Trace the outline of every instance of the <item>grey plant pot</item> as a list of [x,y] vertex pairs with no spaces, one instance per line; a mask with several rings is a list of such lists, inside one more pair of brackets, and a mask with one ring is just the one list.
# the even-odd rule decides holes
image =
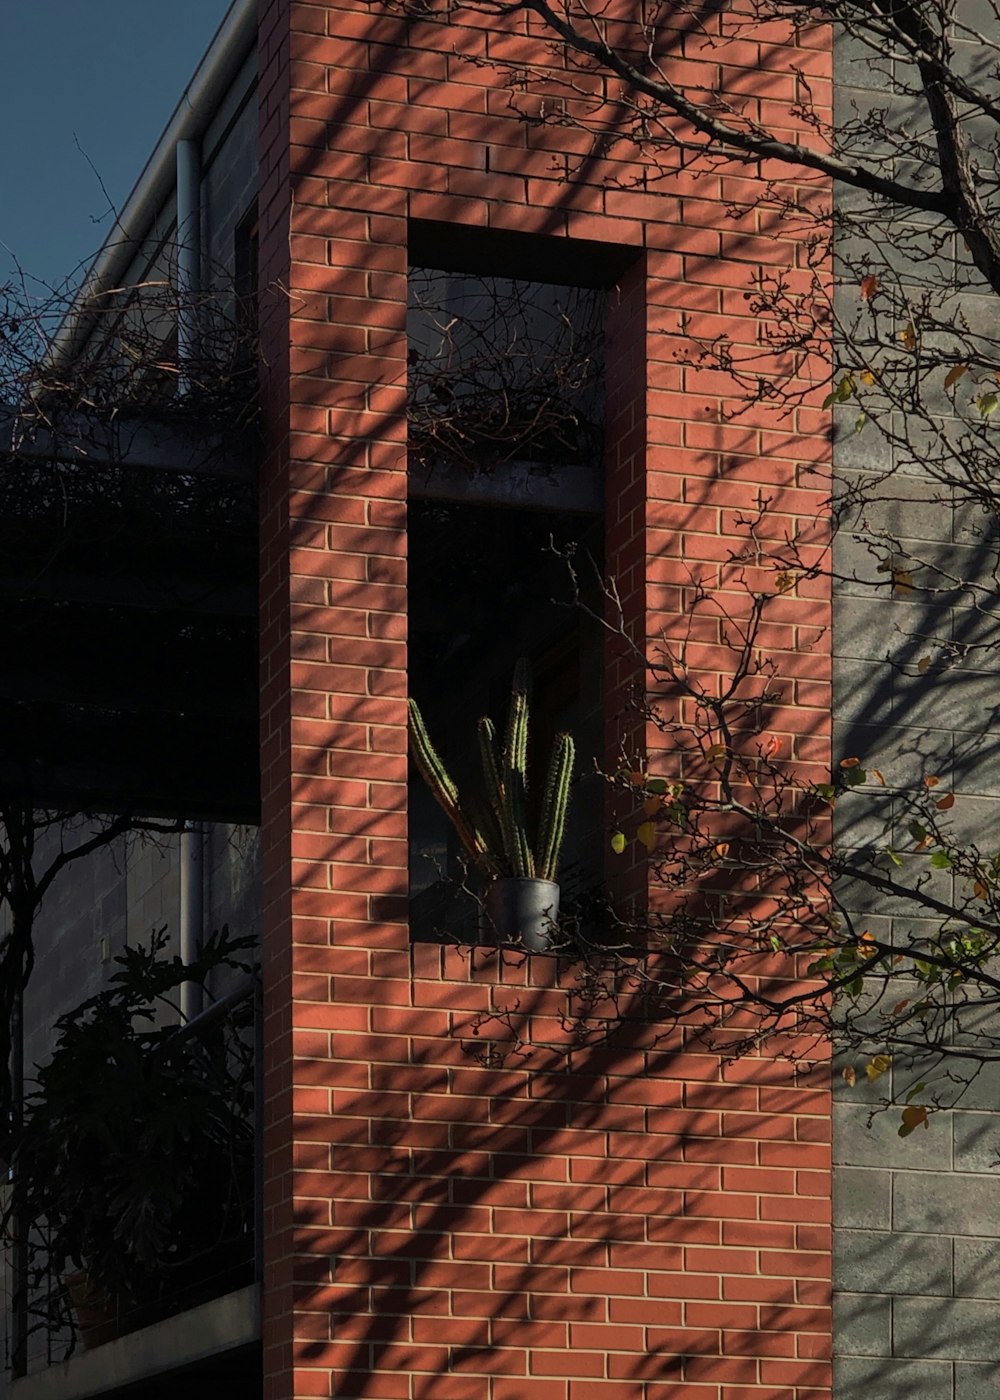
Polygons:
[[495,880],[488,886],[485,895],[486,926],[498,943],[517,943],[530,952],[549,952],[559,944],[558,918],[560,899],[560,887],[556,882],[539,879],[509,877]]

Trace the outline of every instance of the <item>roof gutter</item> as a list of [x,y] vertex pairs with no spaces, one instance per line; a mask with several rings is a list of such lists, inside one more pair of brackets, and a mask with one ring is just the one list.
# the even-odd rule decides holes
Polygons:
[[199,140],[257,39],[257,0],[234,0],[180,100],[118,218],[114,230],[97,255],[88,272],[74,306],[54,337],[49,351],[56,362],[71,359],[88,332],[88,305],[118,284],[175,185],[177,176],[176,151],[178,142]]

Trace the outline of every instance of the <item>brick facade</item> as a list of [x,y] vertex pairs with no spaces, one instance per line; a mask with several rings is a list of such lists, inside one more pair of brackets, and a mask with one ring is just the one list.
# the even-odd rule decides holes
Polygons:
[[[410,945],[407,924],[405,294],[410,220],[589,242],[632,251],[629,270],[611,294],[607,558],[635,623],[652,638],[683,620],[692,572],[740,597],[730,565],[740,513],[766,492],[776,521],[815,517],[824,499],[825,421],[806,408],[783,436],[761,420],[719,421],[732,387],[675,360],[678,316],[692,312],[758,333],[743,293],[759,260],[797,262],[796,243],[778,244],[725,217],[726,176],[682,172],[657,195],[627,186],[639,167],[591,159],[577,172],[580,132],[520,121],[490,68],[467,57],[556,62],[536,36],[474,17],[450,29],[411,23],[363,8],[273,0],[261,6],[261,273],[268,439],[262,513],[264,962],[266,994],[264,1355],[266,1400],[364,1396],[379,1400],[820,1400],[829,1395],[829,1101],[825,1084],[790,1085],[784,1063],[764,1056],[726,1064],[677,1035],[569,1055],[560,1043],[568,973],[551,958],[505,959],[490,951]],[[789,595],[770,639],[789,688],[771,727],[793,757],[828,773],[828,598]],[[773,65],[773,103],[791,101],[790,54],[753,45],[746,67]],[[710,683],[729,664],[720,634],[705,637],[697,664]],[[510,1054],[501,1013],[530,1011],[528,1044]],[[829,60],[802,34],[794,58],[822,83]],[[626,661],[614,661],[611,698],[630,682]],[[688,40],[687,64],[714,61]]]

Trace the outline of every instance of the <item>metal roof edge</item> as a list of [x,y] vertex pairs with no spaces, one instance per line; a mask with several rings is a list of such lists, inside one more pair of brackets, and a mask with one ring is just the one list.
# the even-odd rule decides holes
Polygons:
[[86,312],[88,304],[117,283],[148,232],[176,180],[175,149],[178,141],[196,139],[202,135],[228,86],[235,79],[257,39],[257,0],[234,0],[187,86],[115,223],[115,227],[92,262],[73,305],[54,336],[50,353],[57,362],[71,357],[86,332]]

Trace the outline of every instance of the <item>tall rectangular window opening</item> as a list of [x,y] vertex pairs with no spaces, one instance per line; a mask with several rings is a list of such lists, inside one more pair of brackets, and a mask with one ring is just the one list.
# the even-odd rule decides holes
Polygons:
[[[480,716],[490,715],[502,742],[516,662],[526,657],[532,672],[526,825],[532,843],[540,840],[542,788],[554,739],[570,732],[577,752],[557,880],[561,896],[560,930],[578,927],[602,880],[603,742],[602,712],[603,426],[603,293],[599,288],[421,264],[409,270],[409,690],[467,810],[488,837],[495,824],[489,814],[477,729]],[[409,808],[411,927],[413,938],[468,942],[493,942],[497,933],[482,916],[481,902],[487,878],[413,763]],[[574,573],[582,596],[574,597]]]

